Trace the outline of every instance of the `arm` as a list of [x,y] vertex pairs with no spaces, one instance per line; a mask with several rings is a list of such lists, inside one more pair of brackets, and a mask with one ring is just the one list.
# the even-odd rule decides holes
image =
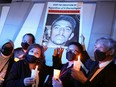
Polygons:
[[81,38],[81,42],[80,42],[83,48],[82,60],[81,60],[84,64],[87,60],[88,59],[91,57],[89,56],[86,50],[85,43],[85,38],[83,34],[79,37]]
[[81,41],[80,44],[82,45],[83,49],[84,52],[86,50],[85,43],[85,38],[83,34],[82,33],[80,37]]
[[63,87],[62,82],[60,79],[54,79],[53,77],[52,82],[53,87]]
[[96,85],[90,82],[88,78],[84,75],[82,71],[78,71],[72,68],[72,72],[71,73],[72,77],[82,83],[84,87],[98,87]]
[[79,81],[84,84],[87,80],[87,78],[83,73],[82,71],[77,71],[76,69],[72,68],[72,70],[71,74],[73,78]]
[[56,48],[55,50],[54,48],[53,61],[53,68],[57,69],[61,69],[62,64],[61,60],[62,54],[64,49],[62,48]]

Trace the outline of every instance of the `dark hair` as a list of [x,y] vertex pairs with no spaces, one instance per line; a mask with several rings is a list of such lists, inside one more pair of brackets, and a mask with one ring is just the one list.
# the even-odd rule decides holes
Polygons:
[[39,48],[41,50],[41,54],[40,57],[42,61],[42,62],[46,62],[45,61],[44,49],[41,45],[37,44],[33,43],[35,44],[31,44],[28,48],[24,56],[25,57],[32,48]]
[[75,19],[70,16],[66,15],[61,15],[55,20],[54,20],[51,26],[52,28],[56,22],[62,20],[64,20],[70,22],[71,26],[72,24],[73,30],[72,28],[73,32],[75,27],[76,27],[76,23]]
[[79,51],[82,53],[83,52],[83,48],[81,44],[77,42],[71,42],[67,45],[69,46],[72,45],[76,45],[74,46],[78,47]]
[[32,43],[35,43],[35,38],[33,34],[29,33],[28,33],[24,35],[23,38],[27,35],[31,37],[32,37]]

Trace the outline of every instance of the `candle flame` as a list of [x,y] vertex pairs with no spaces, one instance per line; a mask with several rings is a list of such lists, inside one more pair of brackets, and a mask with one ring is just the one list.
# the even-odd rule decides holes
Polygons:
[[38,66],[36,66],[35,70],[37,71],[38,70]]
[[80,61],[80,55],[78,55],[78,61]]

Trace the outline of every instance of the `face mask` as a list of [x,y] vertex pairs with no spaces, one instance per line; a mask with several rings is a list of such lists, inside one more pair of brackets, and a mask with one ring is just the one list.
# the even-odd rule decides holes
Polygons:
[[21,45],[24,50],[28,50],[27,49],[29,45],[27,42],[22,42]]
[[98,61],[103,61],[106,57],[106,52],[101,52],[100,50],[96,50],[94,53],[95,60]]
[[29,63],[41,63],[41,59],[39,58],[34,57],[36,56],[31,55],[27,55],[26,58]]
[[76,55],[70,51],[66,53],[66,59],[69,61],[71,61],[75,59],[76,57]]
[[6,56],[10,56],[12,52],[13,48],[9,47],[3,46],[1,50],[1,53]]

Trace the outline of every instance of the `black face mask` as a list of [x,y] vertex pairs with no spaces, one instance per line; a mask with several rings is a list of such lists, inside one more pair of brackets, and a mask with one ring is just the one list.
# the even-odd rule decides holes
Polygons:
[[40,58],[36,58],[35,56],[31,55],[27,55],[26,58],[29,63],[41,63],[42,62]]
[[2,54],[6,56],[10,56],[12,52],[13,48],[11,47],[3,46],[1,50]]
[[100,50],[96,50],[94,53],[95,60],[98,61],[103,61],[106,57],[106,52],[101,52]]
[[24,50],[27,50],[29,46],[30,45],[26,42],[22,42],[21,45]]
[[76,55],[70,51],[66,53],[66,59],[69,61],[71,61],[75,59],[76,57]]

